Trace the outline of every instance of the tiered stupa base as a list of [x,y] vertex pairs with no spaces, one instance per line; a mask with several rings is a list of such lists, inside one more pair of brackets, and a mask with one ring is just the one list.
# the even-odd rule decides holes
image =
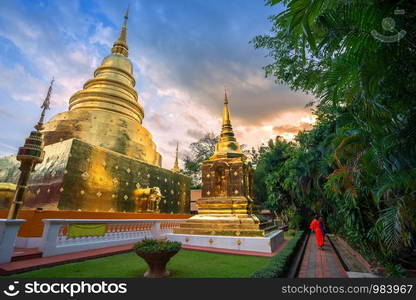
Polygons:
[[230,214],[208,214],[206,215],[197,215],[190,218],[185,223],[181,224],[179,228],[175,228],[173,233],[177,234],[204,235],[233,236],[263,237],[278,228],[270,221],[260,222],[256,215]]
[[179,241],[185,246],[207,247],[211,248],[258,252],[271,253],[275,251],[283,241],[283,231],[279,230],[271,221],[261,221],[256,215],[244,214],[200,214],[192,217],[185,222],[181,224],[179,228],[175,228],[172,234],[168,234],[168,239],[174,241]]

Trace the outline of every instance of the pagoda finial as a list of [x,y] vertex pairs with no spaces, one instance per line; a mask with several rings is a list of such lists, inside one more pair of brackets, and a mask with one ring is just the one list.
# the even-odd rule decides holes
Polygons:
[[126,26],[127,24],[128,16],[130,5],[131,4],[128,4],[124,17],[124,22],[123,26]]
[[44,123],[44,119],[46,111],[50,109],[50,100],[52,92],[53,82],[54,84],[54,78],[52,78],[47,94],[41,106],[42,110],[40,118],[36,126],[34,127],[39,131],[41,131],[43,128]]
[[218,154],[231,153],[239,155],[243,155],[242,154],[240,146],[236,140],[231,123],[229,110],[228,105],[229,102],[226,87],[224,93],[224,98],[223,117],[222,128],[219,141],[216,146],[216,149],[213,157],[216,157]]
[[174,173],[178,173],[180,171],[178,159],[178,146],[179,142],[177,142],[176,149],[176,153],[174,165],[172,170]]
[[228,106],[228,100],[227,91],[225,87],[224,88],[224,100],[223,117],[223,129],[224,131],[224,126],[230,126],[231,128],[231,123],[230,118]]
[[118,39],[114,44],[112,49],[112,53],[115,54],[120,54],[127,57],[128,55],[127,36],[127,23],[128,19],[129,7],[131,5],[128,5],[124,17],[124,21]]
[[228,104],[227,89],[225,85],[224,88],[224,104]]

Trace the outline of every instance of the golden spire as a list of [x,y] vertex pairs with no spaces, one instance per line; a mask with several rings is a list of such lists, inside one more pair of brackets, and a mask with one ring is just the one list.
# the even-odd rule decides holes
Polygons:
[[112,49],[112,53],[115,54],[120,54],[127,57],[128,55],[127,36],[127,23],[128,17],[129,7],[128,5],[124,18],[124,22],[117,41],[114,44]]
[[[228,105],[228,100],[226,88],[224,88],[224,100],[223,117],[223,124],[222,126],[224,131],[224,127],[228,126],[231,127],[231,123],[229,114]],[[231,129],[232,131],[232,128]]]
[[235,154],[242,155],[242,152],[238,143],[235,138],[231,123],[229,110],[228,105],[228,101],[227,92],[225,88],[224,100],[223,117],[222,128],[219,142],[217,143],[215,152],[213,157],[215,157],[219,154],[223,154],[230,153]]
[[179,173],[180,170],[178,160],[178,143],[177,141],[176,152],[176,153],[174,165],[172,171],[175,173]]

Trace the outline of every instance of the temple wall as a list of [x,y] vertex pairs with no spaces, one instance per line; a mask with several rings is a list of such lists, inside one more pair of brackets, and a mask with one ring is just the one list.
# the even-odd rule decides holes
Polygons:
[[[18,235],[20,237],[26,238],[41,237],[43,232],[44,226],[43,219],[186,219],[190,217],[190,214],[179,214],[147,213],[128,213],[106,212],[98,212],[60,211],[38,210],[20,210],[19,213],[18,218],[27,220],[20,227]],[[7,218],[8,210],[0,210],[0,218]]]

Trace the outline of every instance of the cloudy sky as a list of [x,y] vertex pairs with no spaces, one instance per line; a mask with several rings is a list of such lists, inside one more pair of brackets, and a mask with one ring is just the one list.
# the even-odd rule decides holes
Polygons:
[[38,119],[41,104],[53,75],[56,80],[51,109],[48,116],[67,110],[70,96],[82,87],[83,83],[92,76],[94,70],[109,53],[121,26],[125,9],[130,2],[128,29],[129,56],[133,63],[139,100],[145,109],[144,126],[150,130],[163,158],[163,166],[171,169],[177,139],[183,154],[190,142],[195,141],[207,132],[219,133],[220,127],[224,85],[228,89],[232,122],[239,142],[251,146],[256,146],[279,134],[289,139],[300,129],[308,128],[313,120],[311,113],[305,106],[312,98],[307,95],[292,91],[286,86],[276,84],[272,78],[265,78],[262,68],[268,61],[263,50],[256,50],[249,42],[255,35],[267,33],[271,26],[266,17],[279,12],[282,8],[264,6],[263,0],[83,0],[0,0],[0,125],[2,129],[0,137],[0,156],[14,154]]

